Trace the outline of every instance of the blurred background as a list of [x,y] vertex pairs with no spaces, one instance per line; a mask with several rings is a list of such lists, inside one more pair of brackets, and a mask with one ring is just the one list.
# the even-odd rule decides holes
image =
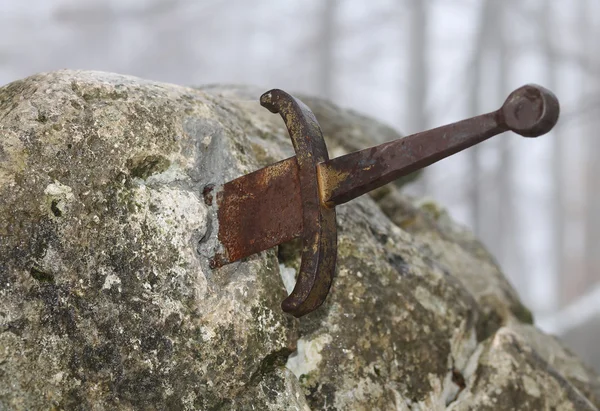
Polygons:
[[104,70],[186,85],[217,83],[245,83],[326,97],[343,106],[362,111],[408,134],[498,108],[512,89],[527,83],[538,83],[554,91],[561,101],[561,119],[552,133],[535,140],[521,138],[511,133],[495,138],[428,168],[421,179],[407,189],[410,193],[433,198],[449,209],[454,218],[473,229],[497,258],[507,276],[535,315],[536,323],[546,331],[561,336],[569,346],[600,372],[600,170],[598,128],[600,124],[600,58],[596,39],[600,39],[600,0],[301,0],[0,0],[0,85],[38,72],[64,68]]

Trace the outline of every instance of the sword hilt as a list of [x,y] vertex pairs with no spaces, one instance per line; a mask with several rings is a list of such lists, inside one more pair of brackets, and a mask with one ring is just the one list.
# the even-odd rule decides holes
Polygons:
[[526,85],[512,92],[499,110],[421,132],[399,139],[333,159],[318,166],[318,172],[322,182],[322,200],[331,207],[341,204],[384,185],[401,177],[428,166],[440,160],[501,133],[509,130],[526,137],[536,137],[550,131],[557,121],[559,114],[559,104],[553,93],[543,87],[535,85]]
[[[526,137],[536,137],[550,131],[557,122],[559,114],[559,103],[553,93],[537,85],[526,85],[512,92],[499,110],[419,133],[329,160],[326,146],[317,119],[307,106],[284,91],[275,89],[263,94],[260,99],[261,104],[272,112],[280,114],[284,121],[296,152],[296,156],[226,183],[222,192],[217,196],[219,221],[228,223],[219,227],[219,238],[225,249],[225,254],[216,254],[211,263],[215,268],[297,237],[302,236],[303,245],[300,268],[294,289],[281,305],[283,310],[297,317],[303,316],[319,307],[325,300],[331,287],[335,271],[337,248],[336,206],[496,135],[509,130]],[[256,198],[257,194],[274,201],[259,202]]]

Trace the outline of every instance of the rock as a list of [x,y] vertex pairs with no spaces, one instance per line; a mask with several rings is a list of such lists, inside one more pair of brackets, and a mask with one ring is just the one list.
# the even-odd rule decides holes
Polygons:
[[480,338],[484,338],[513,316],[525,323],[533,323],[533,318],[528,309],[522,305],[516,293],[501,272],[494,259],[478,240],[466,229],[452,222],[445,210],[433,202],[412,199],[401,195],[396,189],[377,200],[381,209],[396,225],[409,233],[422,244],[422,254],[435,261],[458,278],[466,289],[477,301],[487,319],[489,331],[480,330]]
[[474,376],[470,380],[460,400],[450,406],[449,410],[514,410],[518,409],[537,410],[593,410],[597,409],[571,384],[524,340],[523,335],[511,329],[502,327],[477,352],[477,369]]
[[0,89],[0,125],[2,165],[0,171],[0,222],[2,270],[0,357],[1,371],[0,400],[4,409],[178,409],[236,407],[251,403],[260,409],[302,409],[305,398],[295,395],[300,388],[292,374],[281,367],[296,345],[296,321],[282,313],[278,305],[285,295],[274,250],[215,272],[210,270],[198,244],[211,235],[207,209],[200,194],[206,183],[223,181],[253,169],[257,164],[243,129],[244,119],[231,105],[190,89],[100,73],[62,71],[28,78]]
[[[215,239],[214,207],[203,203],[203,187],[223,182],[294,154],[281,119],[257,105],[261,89],[216,87],[199,90],[98,72],[63,71],[38,75],[0,87],[0,409],[224,409],[259,410],[496,409],[597,409],[600,380],[554,339],[539,332],[489,254],[470,234],[453,223],[437,205],[416,203],[390,188],[374,199],[365,196],[338,208],[339,243],[338,274],[323,308],[297,321],[278,308],[298,266],[297,244],[292,242],[214,271],[208,265]],[[332,146],[348,151],[355,149],[338,134],[336,123],[374,138],[371,145],[389,137],[388,129],[330,105],[318,115]]]
[[530,347],[552,368],[559,371],[561,375],[574,385],[578,389],[597,407],[600,402],[600,380],[596,374],[586,365],[582,364],[581,360],[568,349],[564,347],[562,342],[555,338],[546,335],[532,325],[517,323],[512,323],[509,328],[514,333],[518,335],[529,344]]

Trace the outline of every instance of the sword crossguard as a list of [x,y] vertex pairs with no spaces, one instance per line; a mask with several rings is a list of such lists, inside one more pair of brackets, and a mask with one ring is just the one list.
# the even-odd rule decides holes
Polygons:
[[282,303],[283,310],[297,317],[304,315],[318,308],[325,300],[331,286],[335,270],[337,250],[337,233],[335,208],[330,208],[322,203],[318,181],[317,165],[328,160],[328,151],[318,122],[311,110],[303,103],[289,94],[279,89],[274,89],[263,94],[260,99],[260,104],[272,112],[280,114],[287,128],[296,154],[302,211],[302,238],[303,244],[300,269],[295,287],[291,293]]

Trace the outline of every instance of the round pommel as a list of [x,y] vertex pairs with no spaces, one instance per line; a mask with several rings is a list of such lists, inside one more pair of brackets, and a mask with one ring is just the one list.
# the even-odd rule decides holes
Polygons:
[[521,87],[514,91],[509,95],[501,109],[502,116],[507,127],[512,131],[526,137],[537,137],[550,131],[555,125],[558,119],[560,110],[558,101],[555,95],[550,91],[540,86],[531,84]]

